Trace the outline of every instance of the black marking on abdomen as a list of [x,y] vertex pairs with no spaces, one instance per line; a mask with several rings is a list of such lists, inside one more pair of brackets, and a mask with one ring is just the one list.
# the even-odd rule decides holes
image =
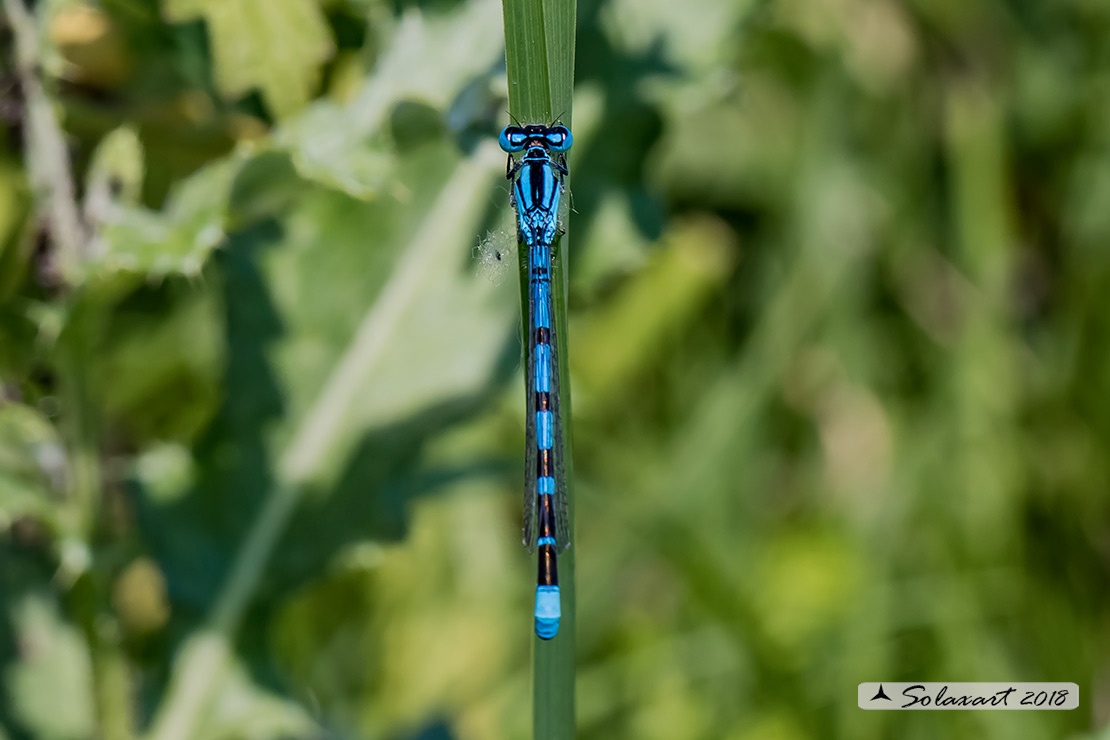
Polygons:
[[558,581],[556,547],[549,544],[545,544],[540,547],[539,552],[538,562],[537,585],[541,585],[558,586]]
[[556,525],[553,496],[552,494],[542,494],[540,498],[539,527],[540,537],[549,537],[554,538],[556,531]]

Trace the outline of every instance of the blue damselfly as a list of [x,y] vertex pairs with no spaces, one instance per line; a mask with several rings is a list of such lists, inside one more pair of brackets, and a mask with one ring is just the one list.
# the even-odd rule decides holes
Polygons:
[[500,147],[508,153],[506,176],[511,182],[511,203],[516,212],[518,241],[527,249],[528,313],[523,319],[530,330],[525,344],[527,397],[526,481],[524,499],[524,545],[539,550],[534,629],[540,638],[549,639],[557,635],[561,613],[557,568],[557,553],[571,544],[563,464],[562,418],[560,412],[559,363],[554,315],[552,271],[552,246],[560,230],[558,221],[567,171],[565,153],[572,145],[572,135],[564,125],[507,126],[499,136]]

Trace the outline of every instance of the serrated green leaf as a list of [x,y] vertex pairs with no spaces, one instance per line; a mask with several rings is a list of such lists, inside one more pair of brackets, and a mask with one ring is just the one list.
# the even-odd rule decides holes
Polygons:
[[396,102],[407,99],[421,101],[444,110],[466,83],[489,73],[503,49],[501,39],[493,31],[500,21],[500,8],[497,0],[477,0],[460,4],[452,12],[440,14],[422,13],[412,9],[405,13],[386,52],[376,63],[372,75],[351,107],[357,121],[367,128],[376,129]]
[[139,207],[118,206],[105,215],[103,228],[96,240],[90,260],[84,265],[85,279],[95,289],[110,292],[132,287],[137,279],[158,280],[174,275],[198,276],[212,249],[222,241],[232,183],[241,165],[239,158],[230,157],[209,165],[187,178],[171,193],[163,210],[159,212]]
[[[144,507],[162,565],[180,597],[197,605],[209,602],[226,567],[276,481],[276,464],[291,478],[311,478],[313,491],[273,558],[265,591],[284,591],[320,570],[345,544],[369,538],[394,539],[404,532],[406,502],[443,480],[419,471],[420,452],[427,440],[474,414],[494,372],[501,370],[502,347],[512,316],[506,294],[469,271],[471,240],[502,164],[500,153],[483,147],[481,155],[462,160],[448,141],[420,148],[400,164],[398,178],[410,195],[405,199],[379,198],[367,203],[319,186],[306,191],[288,213],[235,234],[220,255],[227,311],[228,350],[225,405],[198,447],[195,487],[191,494],[163,504],[146,498]],[[339,386],[345,396],[321,425],[314,421],[317,407]],[[353,353],[360,368],[358,377],[345,370]]]
[[411,10],[405,14],[390,42],[354,100],[341,106],[326,102],[317,103],[304,114],[284,123],[274,138],[278,146],[288,150],[300,175],[362,199],[370,199],[392,180],[396,163],[388,138],[381,135],[389,115],[398,101],[416,100],[444,111],[473,80],[492,75],[502,48],[500,38],[488,31],[499,22],[499,6],[496,0],[481,0],[460,5],[451,12],[434,14]]
[[396,163],[392,152],[368,142],[367,133],[356,126],[350,111],[329,103],[319,103],[312,106],[281,131],[277,139],[278,145],[287,148],[298,172],[301,176],[362,199],[370,199],[390,181]]
[[217,85],[226,96],[239,97],[256,88],[260,89],[267,104],[277,117],[285,117],[299,109],[310,97],[318,78],[319,67],[333,52],[334,46],[330,31],[317,3],[312,0],[166,0],[165,13],[172,21],[184,21],[203,16],[207,24],[215,61]]

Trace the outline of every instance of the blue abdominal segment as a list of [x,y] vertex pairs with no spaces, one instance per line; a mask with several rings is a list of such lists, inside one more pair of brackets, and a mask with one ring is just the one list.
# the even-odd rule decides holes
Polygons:
[[553,586],[538,586],[536,591],[535,612],[535,624],[536,634],[543,639],[550,639],[558,633],[561,610],[559,591],[559,586]]

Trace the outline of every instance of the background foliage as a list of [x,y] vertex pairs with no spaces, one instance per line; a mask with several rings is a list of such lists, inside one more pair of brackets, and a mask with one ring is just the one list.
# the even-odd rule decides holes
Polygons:
[[[1110,5],[1096,0],[937,2],[922,0],[579,0],[570,297],[577,498],[579,732],[582,737],[791,739],[814,738],[1110,738],[1110,500],[1107,495],[1109,321],[1101,307],[1110,283]],[[515,284],[480,278],[472,246],[505,223],[507,192],[493,135],[506,122],[500,4],[369,0],[40,0],[20,31],[17,0],[6,0],[0,147],[0,738],[416,738],[517,738],[529,734],[530,559],[517,544],[523,431]],[[1069,713],[863,713],[853,706],[856,683],[875,680],[1076,680],[1082,708]]]

